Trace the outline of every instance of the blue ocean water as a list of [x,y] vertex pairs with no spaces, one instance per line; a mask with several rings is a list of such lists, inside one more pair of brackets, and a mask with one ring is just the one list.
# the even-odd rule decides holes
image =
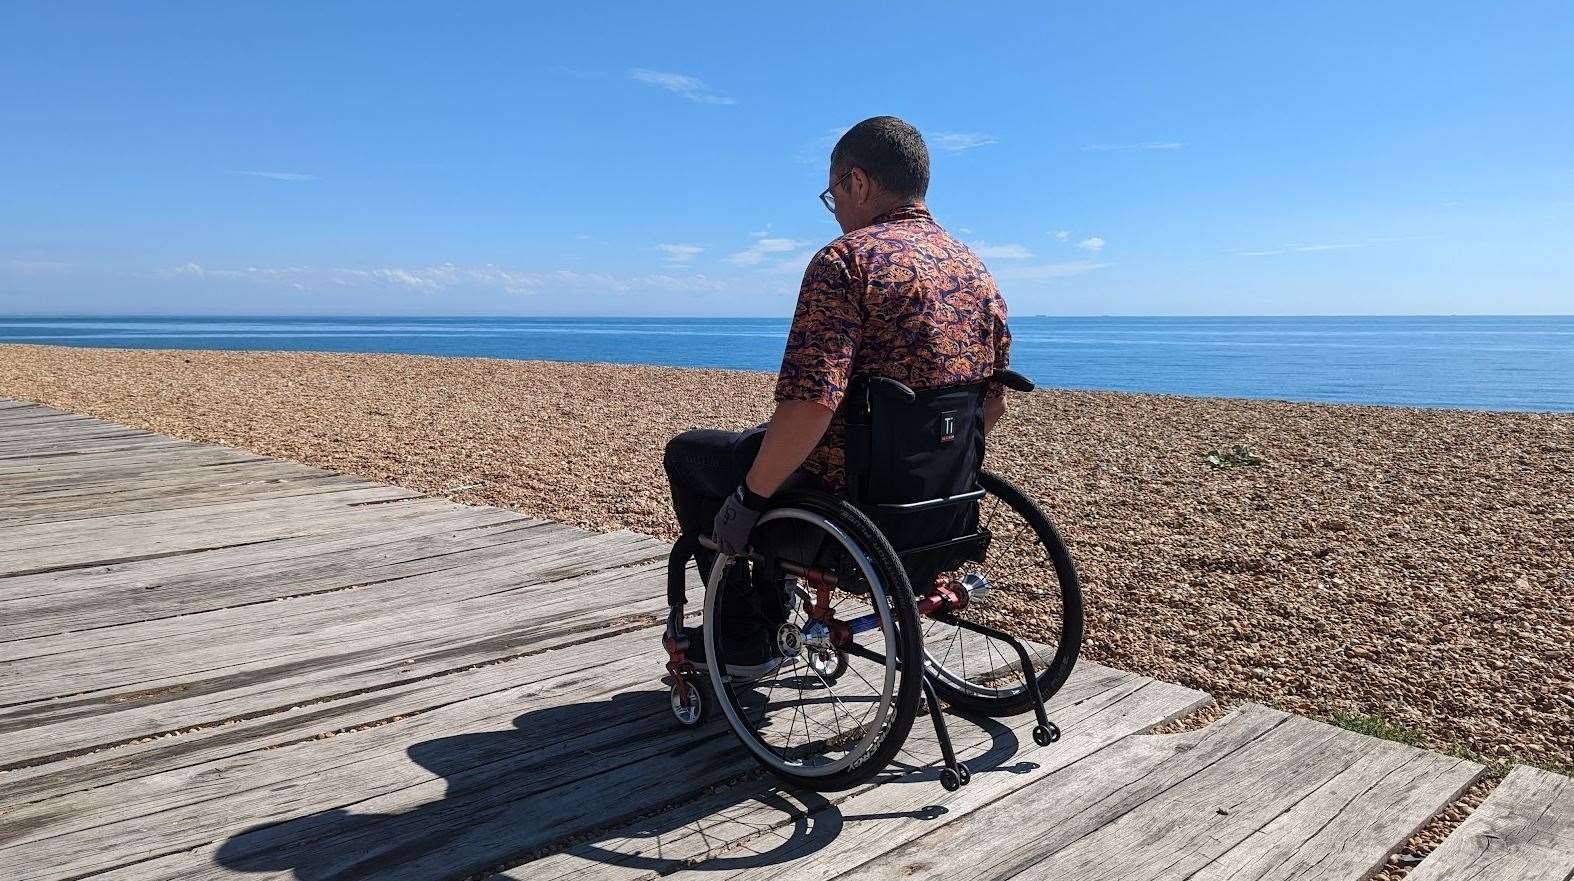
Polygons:
[[[1574,411],[1574,316],[1431,316],[1415,317],[1013,317],[1012,365],[1044,385],[1065,388],[1496,410]],[[377,352],[776,370],[781,355],[787,319],[665,318],[438,318],[0,317],[0,341],[110,347]]]

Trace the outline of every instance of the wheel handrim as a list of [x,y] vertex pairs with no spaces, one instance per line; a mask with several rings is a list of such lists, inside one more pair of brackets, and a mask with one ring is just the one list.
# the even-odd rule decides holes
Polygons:
[[[776,750],[761,737],[757,727],[739,715],[738,706],[743,703],[737,689],[746,683],[735,682],[725,672],[725,659],[718,650],[715,626],[705,627],[706,657],[715,661],[707,666],[724,715],[735,732],[760,761],[780,772],[797,777],[826,777],[857,767],[878,749],[883,731],[890,722],[897,695],[896,628],[889,597],[872,561],[843,530],[818,513],[798,508],[779,508],[766,513],[755,527],[756,531],[772,521],[794,519],[809,523],[838,542],[856,564],[868,588],[869,607],[878,615],[880,633],[886,646],[879,700],[872,714],[865,713],[851,737],[857,737],[841,758],[816,765],[790,757],[791,749]],[[706,583],[706,622],[714,622],[720,582],[733,558],[718,554]],[[801,667],[815,677],[828,693],[836,686],[800,652],[781,669]],[[831,717],[841,726],[841,709],[834,704],[839,700],[832,693]],[[801,603],[788,612],[789,623],[805,604]],[[874,688],[864,673],[858,673],[864,683]],[[813,736],[805,720],[805,736]]]

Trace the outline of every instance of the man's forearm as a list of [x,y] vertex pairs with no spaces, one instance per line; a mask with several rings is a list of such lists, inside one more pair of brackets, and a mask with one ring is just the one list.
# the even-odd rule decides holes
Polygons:
[[1006,405],[1004,396],[986,398],[984,405],[984,429],[986,434],[992,431],[995,425],[1006,412]]
[[783,401],[778,404],[770,421],[758,455],[746,478],[746,485],[753,492],[763,496],[771,496],[792,473],[798,469],[822,438],[832,418],[833,411],[816,403],[801,401]]

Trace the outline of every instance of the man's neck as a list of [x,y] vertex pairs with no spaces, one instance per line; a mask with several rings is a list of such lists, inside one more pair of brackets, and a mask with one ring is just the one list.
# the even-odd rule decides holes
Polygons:
[[922,199],[891,199],[876,210],[871,213],[869,219],[860,226],[869,226],[885,216],[901,209],[914,209],[927,212],[927,207]]

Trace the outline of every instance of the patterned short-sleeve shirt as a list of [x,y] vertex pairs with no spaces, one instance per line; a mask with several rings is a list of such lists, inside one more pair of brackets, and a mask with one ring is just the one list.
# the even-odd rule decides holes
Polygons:
[[[857,377],[880,375],[897,379],[918,390],[980,380],[1007,366],[1010,343],[1006,306],[982,260],[935,222],[925,206],[902,206],[833,241],[814,256],[806,270],[775,391],[776,401],[810,401],[837,411],[825,435],[802,469],[838,492],[846,486],[844,446],[847,421],[840,408],[850,382]],[[1004,393],[999,384],[990,384],[991,397]]]

